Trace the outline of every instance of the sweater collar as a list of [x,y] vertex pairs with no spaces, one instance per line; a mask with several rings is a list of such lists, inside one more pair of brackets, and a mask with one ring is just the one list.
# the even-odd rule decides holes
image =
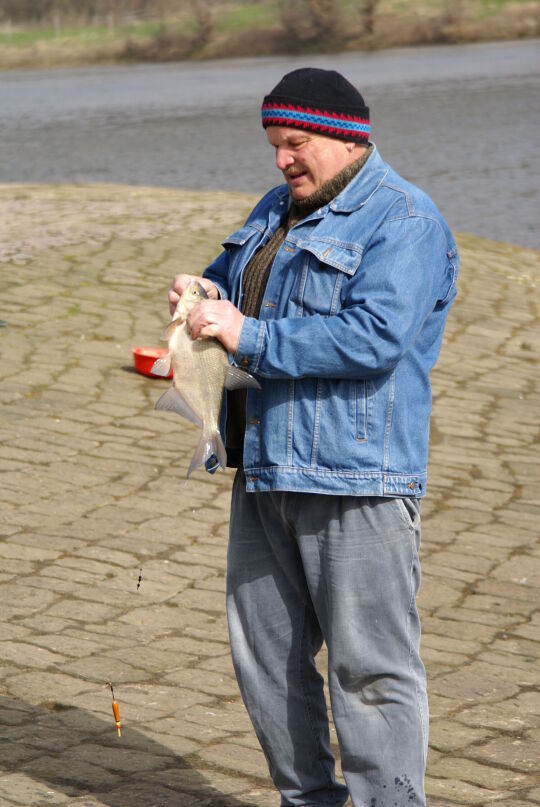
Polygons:
[[374,145],[370,143],[359,159],[348,165],[336,175],[327,181],[313,193],[306,198],[298,201],[292,200],[289,211],[289,221],[298,222],[334,200],[360,172],[368,160],[374,149]]

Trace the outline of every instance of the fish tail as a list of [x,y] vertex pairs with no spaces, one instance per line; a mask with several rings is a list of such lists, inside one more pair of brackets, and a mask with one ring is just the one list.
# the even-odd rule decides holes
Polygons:
[[219,465],[224,469],[226,468],[227,460],[226,450],[219,432],[218,431],[208,434],[203,431],[202,435],[196,450],[192,458],[187,474],[188,479],[193,470],[204,464],[214,455],[217,459]]

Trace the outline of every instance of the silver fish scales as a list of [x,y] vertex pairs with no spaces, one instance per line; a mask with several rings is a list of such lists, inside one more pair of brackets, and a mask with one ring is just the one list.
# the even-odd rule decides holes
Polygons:
[[227,460],[225,448],[219,430],[219,420],[224,390],[245,387],[261,388],[256,379],[248,373],[229,363],[227,351],[216,338],[192,339],[187,330],[185,320],[190,310],[208,295],[200,283],[194,281],[184,291],[177,305],[173,319],[165,331],[163,336],[168,340],[169,352],[167,356],[156,361],[151,369],[154,374],[167,376],[173,366],[173,386],[159,398],[154,408],[160,410],[173,411],[201,427],[201,438],[193,456],[187,474],[187,478],[198,467],[204,464],[214,456],[221,467],[225,469]]

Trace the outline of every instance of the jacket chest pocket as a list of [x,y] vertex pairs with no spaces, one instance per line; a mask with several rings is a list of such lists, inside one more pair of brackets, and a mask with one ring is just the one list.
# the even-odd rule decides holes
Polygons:
[[297,244],[299,250],[298,273],[294,296],[299,316],[318,314],[329,316],[336,314],[340,308],[341,291],[344,283],[356,273],[362,257],[362,250],[356,245],[346,245],[331,239],[316,239],[312,238]]
[[228,282],[229,280],[230,299],[234,302],[238,300],[241,278],[241,269],[250,260],[260,243],[264,235],[264,230],[258,226],[252,225],[244,225],[243,227],[232,234],[222,242],[222,246],[228,251],[229,255]]

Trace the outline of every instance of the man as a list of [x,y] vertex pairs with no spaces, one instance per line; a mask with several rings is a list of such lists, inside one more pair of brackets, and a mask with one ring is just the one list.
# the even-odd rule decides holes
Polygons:
[[[283,805],[344,805],[349,794],[355,807],[425,806],[424,779],[428,725],[425,671],[419,655],[420,629],[415,597],[419,585],[420,499],[425,495],[430,403],[429,373],[439,354],[446,316],[456,293],[457,253],[453,237],[431,200],[385,165],[369,138],[369,112],[359,92],[338,72],[307,68],[289,72],[263,101],[262,120],[286,184],[271,191],[259,202],[243,227],[224,242],[225,250],[204,273],[203,284],[210,298],[197,306],[187,319],[192,337],[217,336],[238,364],[257,375],[263,388],[229,395],[225,432],[229,463],[238,467],[232,494],[227,601],[232,654],[240,689]],[[328,648],[328,683],[346,787],[336,781],[322,681],[313,661],[324,640]],[[172,307],[191,277],[179,274],[168,295]]]

